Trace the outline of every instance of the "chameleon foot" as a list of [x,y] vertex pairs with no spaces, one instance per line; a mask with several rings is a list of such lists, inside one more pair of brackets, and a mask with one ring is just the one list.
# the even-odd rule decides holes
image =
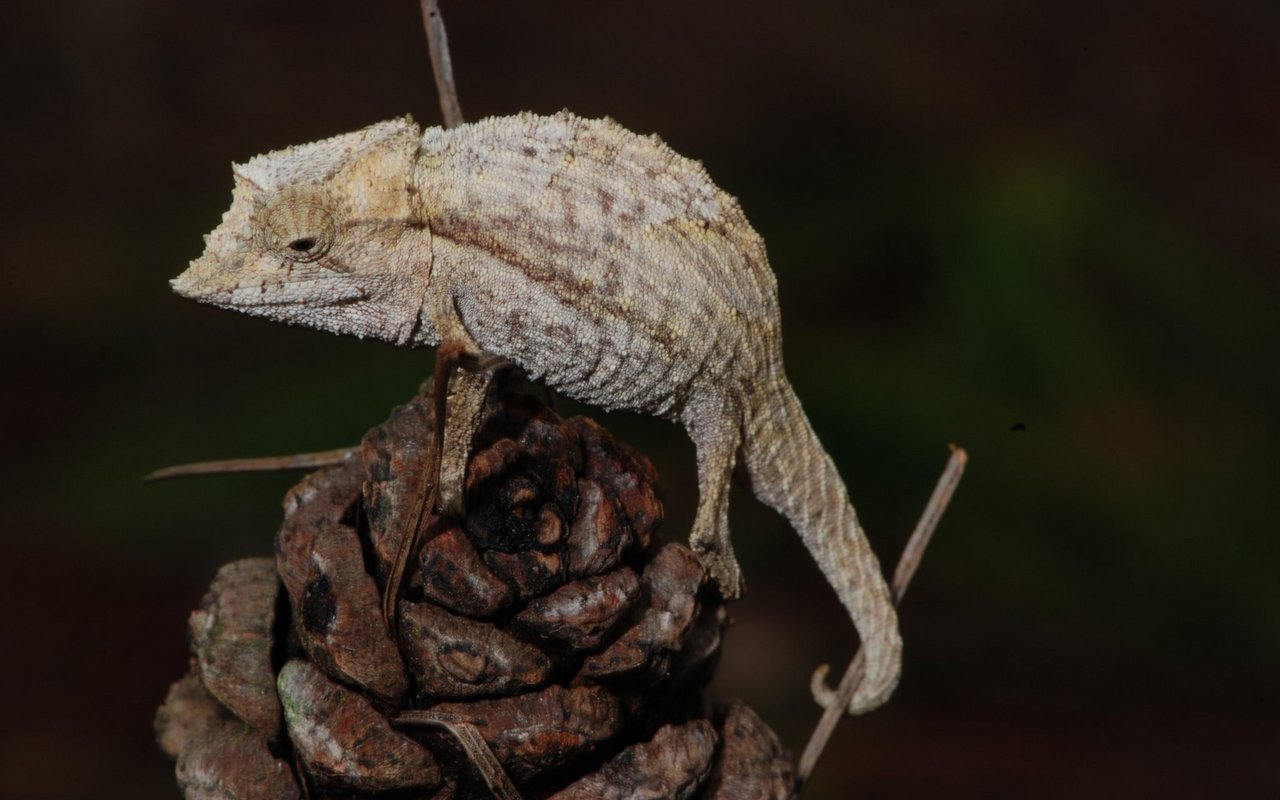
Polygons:
[[745,581],[740,567],[732,552],[726,553],[704,543],[691,540],[690,545],[697,555],[706,572],[719,587],[722,597],[726,600],[736,600],[741,598],[745,591]]

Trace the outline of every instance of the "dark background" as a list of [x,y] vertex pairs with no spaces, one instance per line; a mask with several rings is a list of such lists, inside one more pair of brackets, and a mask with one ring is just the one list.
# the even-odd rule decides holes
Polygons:
[[[905,603],[906,674],[890,706],[840,726],[807,797],[1277,796],[1280,791],[1280,528],[1280,327],[1276,320],[1280,247],[1280,6],[1259,2],[1085,2],[495,3],[445,1],[463,108],[470,118],[527,110],[611,116],[704,162],[765,238],[779,279],[789,372],[884,561],[893,563],[954,442],[968,447],[972,464]],[[270,552],[288,476],[225,478],[143,487],[137,478],[157,466],[198,459],[323,449],[353,443],[428,374],[431,355],[278,326],[184,302],[167,290],[230,201],[230,162],[409,112],[430,125],[439,119],[416,2],[115,1],[8,4],[4,10],[0,326],[6,510],[0,544],[0,797],[176,797],[172,768],[153,744],[150,719],[167,686],[185,671],[185,619],[220,562]],[[735,609],[717,692],[747,699],[798,752],[817,717],[806,687],[812,667],[852,655],[852,628],[785,523],[739,491],[732,522],[751,591]],[[691,447],[676,426],[620,415],[606,422],[655,458],[668,492],[669,536],[684,536],[696,496]]]

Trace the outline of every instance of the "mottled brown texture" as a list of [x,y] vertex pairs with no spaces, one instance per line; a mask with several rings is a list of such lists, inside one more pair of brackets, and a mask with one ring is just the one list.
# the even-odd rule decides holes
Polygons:
[[271,657],[279,581],[272,559],[258,558],[232,562],[219,569],[201,605],[188,619],[196,665],[204,685],[218,700],[242,720],[272,740],[278,739],[282,731],[281,707],[276,692]]
[[483,449],[473,453],[468,465],[466,476],[470,505],[474,509],[480,505],[480,500],[476,495],[481,487],[495,479],[495,476],[511,469],[521,457],[521,451],[517,442],[513,439],[505,437],[493,442]]
[[717,763],[704,796],[705,800],[789,800],[796,796],[796,777],[794,764],[782,747],[776,735],[755,712],[736,700],[727,709],[721,728],[721,745]]
[[313,665],[302,660],[292,660],[280,672],[278,683],[290,737],[308,770],[321,784],[368,792],[435,787],[441,777],[434,757],[425,747],[394,730],[386,718],[364,697],[332,681]]
[[716,732],[707,720],[699,720],[682,725],[669,725],[661,727],[650,741],[631,745],[590,775],[551,796],[550,800],[684,800],[697,792],[709,773],[717,740]]
[[367,533],[375,563],[375,574],[381,586],[385,581],[403,534],[415,510],[412,506],[414,491],[434,433],[429,393],[420,393],[407,404],[394,408],[390,418],[367,433],[362,439],[361,452],[364,468],[363,501],[368,526]]
[[526,600],[544,594],[562,581],[565,574],[565,561],[559,553],[545,553],[530,549],[513,553],[506,553],[496,550],[490,550],[484,554],[484,561],[489,568],[512,589],[519,599]]
[[258,734],[244,732],[241,725],[225,720],[209,737],[187,750],[177,762],[176,771],[177,781],[187,800],[291,800],[302,796],[288,764],[270,753],[265,739]]
[[625,566],[604,575],[585,578],[565,584],[546,596],[534,599],[514,618],[515,625],[543,637],[560,640],[577,649],[592,650],[599,646],[639,595],[640,584],[634,572]]
[[421,589],[426,599],[457,613],[474,618],[490,617],[508,606],[514,597],[510,587],[488,568],[469,538],[457,523],[446,518],[436,518],[428,532],[428,540],[421,551],[418,570],[413,579],[413,585]]
[[639,547],[647,547],[653,534],[662,522],[663,514],[662,506],[655,491],[658,482],[656,472],[652,464],[626,443],[615,439],[598,423],[588,417],[576,417],[568,423],[578,434],[583,444],[584,460],[582,474],[588,480],[597,482],[606,487],[617,500]]
[[[406,345],[437,345],[481,359],[503,359],[570,397],[609,409],[633,410],[680,423],[696,445],[700,501],[688,541],[726,597],[735,599],[745,588],[728,529],[729,484],[736,466],[743,466],[755,496],[789,520],[837,593],[865,645],[867,672],[849,710],[863,712],[886,701],[900,678],[901,642],[887,585],[833,463],[822,447],[784,373],[776,283],[763,244],[734,198],[715,186],[701,164],[680,156],[655,136],[639,136],[610,119],[588,120],[563,111],[550,117],[527,113],[425,132],[407,118],[259,157],[234,167],[233,204],[207,241],[206,252],[172,283],[177,292],[195,299],[271,319]],[[476,380],[456,399],[462,431],[444,428],[455,450],[440,462],[450,485],[439,488],[446,510],[459,511],[460,445],[470,439],[484,384]],[[477,529],[509,536],[494,547],[509,553],[536,530],[539,488],[512,483],[506,501],[521,508],[509,530]],[[633,526],[645,527],[635,508],[623,508]],[[575,510],[561,503],[562,518],[572,519]]]
[[290,492],[285,501],[286,517],[277,539],[277,566],[294,610],[294,628],[309,656],[332,674],[368,690],[386,703],[401,699],[409,689],[408,678],[397,649],[384,624],[381,613],[381,595],[373,578],[365,572],[360,541],[355,528],[345,520],[360,496],[361,468],[356,463],[314,472]]
[[618,524],[625,518],[615,495],[593,481],[579,480],[580,512],[573,522],[566,541],[568,557],[568,576],[575,577],[595,575],[615,567],[619,562],[624,551],[636,544],[634,533],[628,526]]
[[265,736],[227,713],[214,697],[204,689],[196,675],[192,674],[172,686],[164,704],[156,714],[157,737],[166,753],[177,760],[175,771],[179,786],[187,800],[293,800],[302,796],[290,766],[271,753]]
[[614,696],[600,687],[580,687],[569,689],[559,686],[551,686],[538,692],[510,697],[461,703],[443,703],[430,708],[431,718],[453,721],[468,722],[477,727],[502,764],[515,780],[525,780],[588,753],[617,733],[621,722],[621,710]]
[[673,659],[669,668],[672,676],[678,679],[685,679],[699,671],[707,671],[708,678],[718,659],[723,633],[728,624],[728,612],[723,604],[713,603],[702,607],[691,628],[685,636],[680,650]]
[[522,692],[542,685],[550,676],[551,662],[545,653],[492,625],[453,614],[431,604],[406,602],[401,604],[401,624],[404,630],[402,642],[406,659],[418,685],[421,698],[463,698]]
[[205,689],[198,675],[193,672],[172,684],[169,689],[162,705],[157,711],[154,722],[158,743],[163,751],[171,758],[176,758],[222,719],[226,713],[215,698]]
[[572,428],[544,415],[528,419],[503,417],[494,422],[504,423],[508,430],[490,431],[505,433],[472,457],[466,480],[466,500],[468,509],[475,509],[467,518],[467,531],[480,547],[509,553],[529,549],[546,549],[558,546],[563,538],[564,520],[575,518],[579,501],[576,475],[582,459],[582,445]]
[[696,593],[702,582],[703,571],[701,566],[688,548],[674,543],[665,543],[642,572],[641,581],[647,604],[638,620],[626,630],[605,650],[584,660],[580,678],[599,679],[644,669],[666,672],[669,662],[669,655],[678,651],[693,622],[698,608]]

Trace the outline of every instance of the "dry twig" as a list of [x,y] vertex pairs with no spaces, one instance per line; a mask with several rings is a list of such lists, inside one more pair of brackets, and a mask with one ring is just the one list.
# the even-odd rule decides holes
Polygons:
[[455,84],[445,25],[436,0],[420,0],[420,4],[425,31],[428,41],[431,60],[445,128],[454,128],[464,122]]
[[462,748],[468,759],[496,800],[520,800],[520,794],[477,728],[471,724],[443,718],[428,711],[415,710],[403,712],[394,722],[404,725],[418,725],[439,728],[449,733]]
[[[891,585],[891,589],[895,605],[900,605],[903,596],[920,563],[934,531],[963,473],[968,454],[961,448],[952,445],[951,456],[918,523],[909,540],[897,565]],[[864,676],[865,668],[864,652],[860,647],[834,692],[824,684],[829,666],[823,665],[813,674],[812,685],[815,696],[822,699],[826,707],[801,757],[797,775],[799,785],[804,785]]]
[[346,447],[326,451],[256,458],[238,458],[191,463],[161,468],[143,476],[143,482],[152,482],[182,477],[215,474],[304,470],[310,470],[342,463],[358,451],[357,447]]

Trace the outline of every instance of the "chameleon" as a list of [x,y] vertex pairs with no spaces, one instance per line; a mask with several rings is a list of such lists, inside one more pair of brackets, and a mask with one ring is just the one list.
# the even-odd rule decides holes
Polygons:
[[[890,592],[836,468],[812,428],[784,372],[777,286],[762,239],[750,226],[737,200],[713,184],[702,164],[679,155],[656,136],[639,136],[611,119],[587,119],[563,112],[490,118],[452,128],[420,127],[409,117],[382,122],[348,134],[261,155],[233,167],[233,201],[198,258],[170,284],[183,297],[272,320],[411,347],[447,347],[476,361],[499,358],[570,398],[610,410],[639,412],[681,424],[695,444],[699,497],[689,543],[726,598],[740,597],[745,584],[730,541],[728,512],[730,480],[739,464],[755,497],[788,519],[834,589],[864,644],[867,675],[849,703],[850,714],[869,711],[887,700],[900,678],[902,645]],[[441,495],[449,504],[458,496],[457,440],[446,438]],[[451,397],[446,433],[458,427]]]

